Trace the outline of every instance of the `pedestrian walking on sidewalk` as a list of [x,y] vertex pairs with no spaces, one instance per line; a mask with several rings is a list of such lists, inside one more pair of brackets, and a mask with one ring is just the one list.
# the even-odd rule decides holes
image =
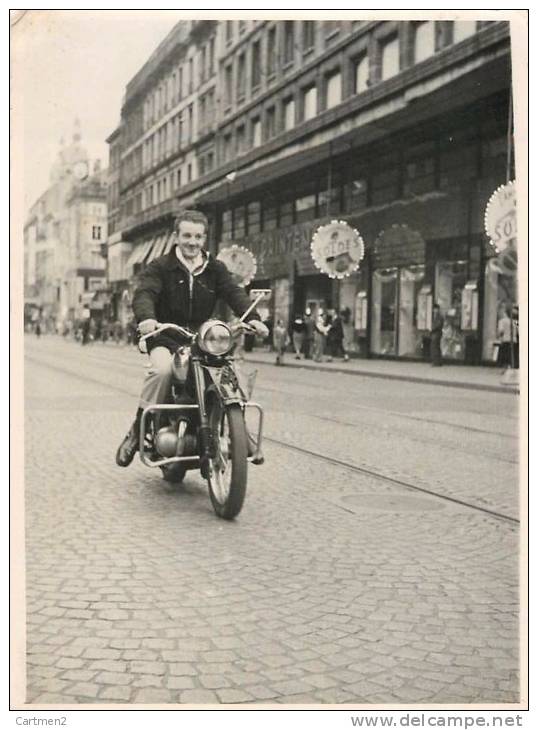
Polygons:
[[431,332],[431,356],[432,366],[442,366],[441,345],[441,340],[444,323],[444,319],[441,313],[440,306],[437,304],[433,305]]
[[303,318],[299,313],[294,319],[292,323],[292,340],[295,353],[295,359],[301,359],[306,333],[306,326]]
[[321,362],[325,351],[327,335],[329,331],[329,325],[325,313],[320,309],[315,321],[314,334],[314,339],[313,358],[315,362]]
[[305,326],[305,330],[304,351],[305,359],[312,359],[315,325],[311,310],[308,307],[305,312],[304,321]]
[[334,358],[342,358],[345,362],[349,359],[344,347],[344,333],[342,317],[343,313],[337,314],[333,309],[331,313],[332,317],[327,337],[327,344],[330,362]]
[[286,328],[282,320],[283,319],[278,319],[274,328],[273,335],[273,342],[276,353],[276,365],[284,365],[284,356],[285,350],[289,342],[289,336]]

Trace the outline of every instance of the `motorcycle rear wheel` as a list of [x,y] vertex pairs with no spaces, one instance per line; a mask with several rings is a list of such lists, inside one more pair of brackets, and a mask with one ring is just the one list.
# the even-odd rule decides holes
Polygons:
[[224,408],[216,402],[212,407],[209,416],[210,427],[217,436],[219,446],[216,459],[210,459],[208,481],[210,497],[215,513],[221,518],[230,520],[237,516],[241,510],[244,502],[247,485],[247,458],[248,452],[246,428],[241,407],[235,404]]

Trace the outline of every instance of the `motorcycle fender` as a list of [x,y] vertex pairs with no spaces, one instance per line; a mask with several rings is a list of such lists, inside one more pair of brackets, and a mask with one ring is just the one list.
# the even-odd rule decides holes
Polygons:
[[205,369],[213,383],[208,389],[212,389],[218,393],[222,401],[226,403],[231,402],[243,402],[246,400],[240,388],[234,387],[231,383],[222,381],[222,369],[218,368],[206,367]]
[[229,384],[214,383],[208,387],[206,391],[206,403],[213,397],[218,398],[225,406],[233,403],[237,403],[241,404],[245,402],[245,400],[240,391],[234,388]]

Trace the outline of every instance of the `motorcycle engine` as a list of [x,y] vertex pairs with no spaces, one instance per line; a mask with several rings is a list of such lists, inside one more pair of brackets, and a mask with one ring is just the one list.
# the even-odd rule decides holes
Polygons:
[[166,458],[170,458],[176,456],[182,456],[194,454],[196,449],[196,440],[195,436],[186,433],[188,421],[181,419],[177,424],[160,428],[155,437],[155,448],[160,455]]

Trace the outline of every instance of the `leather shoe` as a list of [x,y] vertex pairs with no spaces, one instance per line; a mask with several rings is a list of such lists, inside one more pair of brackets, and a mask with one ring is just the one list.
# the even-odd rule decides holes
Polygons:
[[123,440],[118,449],[116,455],[116,462],[118,466],[127,467],[132,461],[139,447],[139,439],[136,428],[132,427]]

